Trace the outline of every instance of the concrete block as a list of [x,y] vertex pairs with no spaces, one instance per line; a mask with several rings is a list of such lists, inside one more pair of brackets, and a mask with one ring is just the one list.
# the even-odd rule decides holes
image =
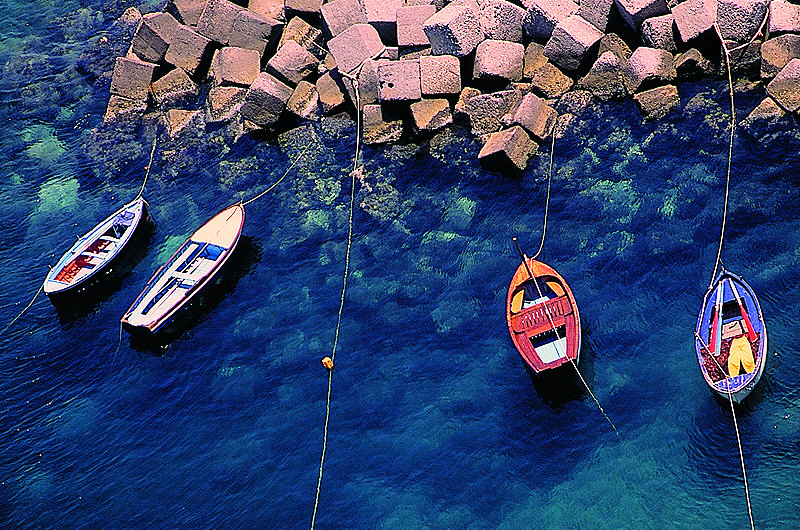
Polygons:
[[623,64],[617,54],[611,51],[607,51],[599,56],[597,60],[586,75],[577,83],[581,87],[587,89],[599,99],[603,101],[607,101],[624,97],[626,94],[625,80],[623,68]]
[[244,8],[233,3],[227,0],[208,0],[204,9],[198,21],[196,31],[206,37],[221,44],[227,44],[235,21],[237,16]]
[[476,49],[473,73],[473,79],[494,79],[498,78],[510,81],[518,81],[522,79],[524,67],[524,59],[525,49],[523,45],[507,41],[501,41],[488,39],[480,43]]
[[227,44],[231,46],[258,51],[262,56],[271,39],[278,35],[282,27],[282,23],[274,19],[269,18],[249,10],[243,10],[236,15]]
[[603,35],[596,27],[578,15],[574,14],[561,21],[554,30],[544,49],[544,55],[560,68],[570,72],[577,70],[584,65]]
[[164,10],[172,15],[180,22],[185,25],[196,26],[207,0],[168,0]]
[[506,90],[484,94],[475,95],[466,100],[465,110],[469,117],[472,133],[479,136],[500,131],[503,125],[501,120],[505,115],[510,113],[519,103],[523,96],[522,92],[517,90]]
[[647,19],[642,23],[642,39],[649,47],[667,50],[674,53],[677,49],[675,38],[675,20],[673,14],[669,14]]
[[673,82],[677,76],[673,55],[665,50],[643,47],[639,47],[633,53],[628,63],[628,90],[633,93],[653,86]]
[[554,29],[560,22],[578,11],[578,4],[571,0],[526,0],[523,4],[527,10],[527,15],[524,22],[524,27],[527,34],[535,41],[542,43],[546,42],[550,37]]
[[773,135],[778,132],[793,128],[794,124],[790,117],[771,97],[767,96],[752,112],[739,123],[740,127],[753,138],[760,141],[767,135]]
[[680,103],[680,100],[676,86],[671,85],[667,85],[658,87],[638,93],[634,95],[634,100],[645,120],[653,120],[662,118]]
[[121,96],[136,101],[146,101],[156,65],[152,63],[141,61],[133,57],[118,57],[115,62],[110,90],[111,94]]
[[322,5],[321,11],[324,25],[333,38],[352,26],[358,24],[367,24],[367,16],[359,0],[333,0]]
[[199,66],[203,61],[209,49],[210,40],[196,32],[187,26],[182,25],[178,29],[164,57],[165,61],[177,67],[182,68],[191,74],[195,74]]
[[465,118],[469,119],[469,101],[474,97],[481,95],[481,91],[473,87],[464,87],[460,94],[458,99],[453,108],[455,116],[465,117]]
[[602,32],[608,31],[609,23],[617,13],[614,0],[580,0],[577,14],[588,21]]
[[170,13],[152,13],[144,15],[140,24],[135,33],[131,42],[131,51],[144,61],[156,63],[162,60],[175,34],[181,25]]
[[103,123],[110,123],[127,118],[136,117],[140,117],[147,109],[147,103],[146,99],[132,99],[112,94],[109,100],[106,111],[103,118]]
[[189,78],[188,74],[182,68],[175,68],[159,79],[153,82],[151,86],[154,99],[157,105],[173,104],[184,99],[198,96],[200,91],[199,86]]
[[321,12],[321,8],[323,4],[323,0],[284,0],[284,5],[285,11],[292,13],[300,13],[310,15],[318,14]]
[[434,55],[436,56],[419,57],[421,91],[423,96],[457,94],[461,92],[462,86],[460,66],[460,62],[457,57],[449,55]]
[[380,99],[382,102],[393,101],[411,101],[421,99],[420,65],[418,60],[402,60],[398,61],[385,61],[379,62],[377,71],[380,94]]
[[227,86],[218,86],[211,89],[207,97],[205,108],[205,114],[206,122],[210,123],[230,121],[240,110],[244,103],[244,100],[247,93],[247,89],[241,87]]
[[521,7],[506,0],[483,0],[480,4],[480,24],[487,39],[522,43],[524,36],[524,21],[527,15],[527,11]]
[[293,90],[266,72],[262,72],[257,77],[248,90],[241,111],[242,117],[261,127],[272,125],[278,121],[293,92]]
[[548,59],[544,55],[544,46],[534,42],[528,44],[525,50],[524,63],[523,77],[527,79],[532,78],[536,70],[548,63]]
[[709,75],[714,71],[713,66],[697,49],[693,48],[675,57],[675,62],[676,70],[678,78],[686,80],[691,79],[695,79]]
[[479,7],[475,1],[466,0],[464,1],[451,3],[425,21],[423,29],[431,44],[432,54],[437,55],[452,55],[461,57],[471,53],[484,38],[479,18]]
[[294,86],[311,75],[316,72],[319,62],[316,57],[304,48],[299,45],[296,41],[290,40],[283,45],[267,63],[267,71],[288,84]]
[[422,131],[436,130],[452,123],[453,117],[449,102],[445,99],[426,99],[414,103],[410,105],[410,109],[415,126],[417,130]]
[[212,59],[211,69],[210,73],[215,86],[235,84],[247,86],[253,83],[260,71],[260,63],[261,57],[258,51],[232,47],[225,47],[216,51]]
[[669,13],[666,0],[615,0],[618,11],[622,17],[630,27],[639,32],[642,22],[648,18],[663,15]]
[[800,108],[800,59],[792,59],[787,63],[767,86],[767,93],[784,109],[788,112],[797,112]]
[[761,47],[761,59],[760,63],[761,69],[761,79],[767,79],[773,78],[791,59],[800,58],[800,35],[792,34],[783,34],[765,41]]
[[567,92],[574,84],[573,80],[556,67],[553,63],[548,62],[535,71],[531,79],[532,87],[533,90],[547,98],[556,98],[561,96]]
[[423,29],[423,25],[425,21],[436,13],[436,8],[432,5],[415,5],[411,6],[402,6],[398,8],[396,13],[397,25],[397,45],[403,47],[426,46],[430,45],[428,38]]
[[377,144],[397,141],[401,138],[403,131],[403,124],[402,120],[388,120],[384,118],[383,110],[380,105],[365,105],[362,112],[362,129],[363,139],[365,144]]
[[376,57],[384,48],[376,29],[368,24],[356,24],[348,28],[333,38],[328,43],[328,48],[335,60],[340,71],[347,73],[354,71],[365,60]]
[[306,81],[301,81],[297,86],[287,103],[287,110],[301,118],[308,119],[316,119],[320,112],[320,105],[317,87],[313,84]]
[[501,171],[512,169],[523,170],[527,167],[530,157],[538,150],[538,146],[529,136],[522,127],[516,125],[508,129],[499,132],[493,133],[478,154],[478,158],[483,166],[490,170]]
[[680,37],[681,40],[685,43],[695,38],[708,31],[712,31],[716,15],[716,0],[687,0],[671,8]]
[[286,18],[284,4],[284,0],[249,0],[248,9],[263,16],[283,22],[285,22]]
[[170,109],[164,114],[163,121],[168,137],[173,138],[177,136],[183,131],[190,128],[200,128],[203,124],[203,113],[198,110],[188,110]]
[[627,63],[633,53],[625,42],[617,35],[612,33],[603,36],[599,43],[598,52],[598,56],[601,55],[607,51],[611,51],[619,57],[621,61]]
[[316,87],[322,111],[327,114],[343,106],[346,100],[345,95],[341,81],[338,77],[339,76],[329,72],[321,76],[316,83]]
[[772,0],[769,5],[770,9],[769,35],[777,35],[785,33],[800,33],[800,5],[795,4],[784,0]]
[[286,24],[278,44],[278,48],[282,47],[287,41],[292,40],[313,53],[317,53],[319,49],[317,46],[321,44],[322,38],[322,31],[312,26],[300,17],[294,17]]
[[748,41],[755,36],[767,12],[767,3],[763,0],[717,0],[717,24],[724,39],[740,43]]
[[540,142],[549,137],[555,124],[558,114],[553,108],[540,98],[530,93],[525,95],[517,107],[510,116],[510,124],[514,124],[522,126],[533,138]]
[[403,0],[362,0],[364,9],[367,16],[367,23],[371,25],[377,29],[380,36],[385,43],[397,43],[397,9],[403,6]]

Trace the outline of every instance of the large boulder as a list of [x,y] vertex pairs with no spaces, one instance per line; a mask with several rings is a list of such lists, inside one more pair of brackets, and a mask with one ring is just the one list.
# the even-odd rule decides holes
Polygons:
[[524,170],[530,158],[537,151],[538,146],[525,131],[522,127],[516,125],[508,129],[493,133],[480,151],[478,157],[482,165],[488,169],[501,171],[511,169]]
[[436,130],[452,123],[453,119],[451,108],[447,99],[424,99],[410,105],[410,110],[416,129],[420,131],[425,131]]
[[312,26],[300,17],[293,17],[286,25],[282,32],[281,37],[278,43],[278,48],[282,47],[287,41],[292,40],[296,42],[308,50],[314,53],[318,52],[318,47],[322,39],[322,31]]
[[275,54],[267,63],[267,71],[274,75],[286,83],[294,86],[315,72],[319,63],[316,57],[304,48],[294,41],[287,41]]
[[397,10],[404,5],[404,0],[362,0],[368,23],[377,29],[379,34],[386,43],[397,43]]
[[771,97],[767,96],[758,106],[751,111],[749,115],[742,120],[739,125],[749,135],[756,140],[760,140],[767,135],[775,134],[792,127],[791,118]]
[[716,16],[716,0],[687,0],[678,4],[671,8],[672,13],[681,39],[684,43],[696,38],[706,32],[712,30]]
[[333,56],[340,71],[344,73],[352,72],[368,59],[374,58],[384,50],[383,44],[375,28],[367,24],[354,24],[333,38],[328,43],[328,48]]
[[624,65],[618,55],[611,51],[607,51],[600,55],[597,60],[586,75],[578,83],[579,86],[587,89],[593,93],[598,99],[605,101],[625,97],[626,91],[624,69]]
[[155,102],[160,105],[169,104],[173,104],[184,99],[198,96],[200,91],[199,86],[189,78],[188,74],[182,68],[175,68],[159,79],[152,83],[151,88]]
[[425,21],[423,29],[431,44],[431,52],[436,55],[452,55],[460,57],[470,54],[484,38],[479,18],[479,8],[475,0],[465,0],[451,3]]
[[228,86],[211,88],[206,99],[205,112],[205,118],[207,123],[223,122],[228,121],[234,117],[239,111],[244,103],[244,100],[247,93],[247,89],[240,87]]
[[183,131],[191,127],[199,127],[203,125],[203,115],[201,111],[197,110],[188,110],[170,109],[163,115],[163,123],[165,127],[168,138],[174,138]]
[[613,16],[616,12],[615,4],[614,0],[580,0],[577,14],[592,24],[601,31],[605,32],[608,28]]
[[783,0],[772,0],[769,4],[770,13],[769,30],[769,35],[776,35],[786,33],[800,33],[800,5]]
[[524,36],[524,28],[523,24],[528,12],[525,9],[506,0],[483,0],[480,4],[480,23],[486,38],[496,40],[522,43]]
[[763,0],[717,0],[717,23],[723,39],[738,42],[747,42],[755,36],[767,13],[767,3]]
[[563,70],[571,72],[581,69],[603,35],[597,28],[577,14],[574,14],[561,21],[554,30],[543,52],[551,61]]
[[226,85],[239,85],[246,86],[251,84],[259,74],[261,57],[260,53],[254,50],[232,47],[225,47],[216,51],[212,60],[211,69],[211,76],[215,86]]
[[163,59],[175,34],[182,25],[169,13],[159,12],[161,13],[151,13],[144,15],[139,26],[136,31],[131,42],[131,51],[143,61],[157,63]]
[[649,47],[667,50],[674,53],[677,49],[674,33],[675,31],[675,19],[672,14],[668,14],[646,19],[642,24],[642,39]]
[[382,143],[395,142],[401,138],[403,131],[403,121],[389,119],[384,116],[383,108],[379,105],[364,105],[362,113],[362,130],[363,140],[365,144],[378,144]]
[[695,79],[707,76],[713,73],[714,69],[710,61],[704,57],[697,49],[692,48],[675,57],[675,65],[678,78],[684,80]]
[[313,119],[318,118],[319,110],[319,98],[317,88],[315,85],[306,81],[300,81],[287,103],[287,110],[292,113],[301,118],[308,119]]
[[147,110],[147,99],[133,99],[113,94],[110,97],[103,119],[103,124],[111,123],[119,120],[123,120],[132,118],[137,119]]
[[156,64],[142,61],[133,56],[131,57],[118,57],[115,62],[110,90],[111,94],[124,97],[136,101],[146,101],[156,66]]
[[398,8],[396,12],[397,36],[397,44],[401,47],[405,47],[428,46],[430,43],[423,27],[426,20],[436,13],[436,7],[432,5],[406,5]]
[[285,21],[286,19],[284,0],[249,0],[248,5],[248,9],[261,15],[270,18],[280,21]]
[[241,109],[241,113],[244,118],[261,127],[272,125],[278,121],[292,94],[293,90],[266,72],[261,72],[250,87],[246,95],[244,103]]
[[460,62],[457,57],[449,55],[437,55],[435,56],[424,56],[419,58],[421,91],[423,96],[457,94],[461,92],[462,88]]
[[525,0],[523,4],[527,10],[527,15],[524,22],[524,27],[527,34],[534,40],[543,43],[549,39],[554,29],[560,22],[578,11],[578,4],[572,0]]
[[789,112],[797,112],[800,107],[800,59],[791,59],[767,86],[767,93],[784,109]]
[[378,80],[380,92],[380,99],[382,102],[391,101],[412,101],[421,99],[420,67],[419,60],[401,60],[397,61],[383,61],[378,64]]
[[204,60],[211,41],[207,38],[194,31],[187,26],[181,25],[175,33],[173,40],[168,48],[164,58],[167,62],[173,65],[184,69],[191,74],[195,74],[197,69]]
[[180,22],[185,25],[196,26],[207,0],[168,0],[164,10],[171,14]]
[[678,92],[676,87],[672,85],[668,85],[658,87],[638,93],[634,95],[634,101],[646,120],[650,120],[659,119],[663,117],[680,103]]
[[639,31],[644,20],[649,18],[666,14],[669,12],[667,5],[666,0],[615,0],[619,13],[628,25],[635,30]]
[[484,94],[476,95],[466,100],[465,110],[469,117],[473,135],[484,135],[499,131],[502,127],[502,118],[516,107],[522,99],[523,93],[518,90],[506,90]]
[[221,44],[227,44],[235,21],[237,16],[244,8],[237,5],[227,0],[208,0],[198,21],[196,31],[202,35]]
[[544,46],[534,42],[530,42],[525,50],[523,77],[527,79],[532,78],[536,71],[541,67],[548,63],[548,59],[544,55]]
[[[334,76],[334,72],[328,72],[319,77],[316,83],[316,89],[318,94],[319,102],[323,112],[327,114],[341,107],[346,101],[344,92],[338,78],[338,75]],[[362,100],[362,105],[365,103]]]
[[255,50],[263,55],[267,46],[272,38],[277,35],[282,27],[282,23],[274,19],[261,15],[249,10],[243,10],[236,15],[228,40],[228,45],[242,48]]
[[285,10],[290,12],[303,14],[312,16],[320,13],[323,2],[323,0],[284,0]]
[[643,47],[639,47],[633,53],[628,62],[628,90],[633,93],[657,85],[673,82],[677,76],[673,55],[665,50]]
[[525,47],[521,44],[512,42],[487,39],[479,44],[476,49],[473,73],[473,79],[501,79],[509,81],[518,81],[522,79],[523,73]]
[[532,89],[547,98],[554,98],[559,97],[566,93],[573,85],[573,80],[556,67],[553,63],[547,62],[536,70],[531,79]]
[[792,34],[783,34],[765,41],[760,48],[761,56],[760,66],[762,79],[768,79],[774,77],[791,59],[800,58],[800,35]]
[[358,0],[332,0],[322,5],[321,9],[322,17],[324,24],[331,36],[335,37],[355,24],[367,24],[367,15],[360,1]]
[[553,108],[540,98],[530,93],[525,95],[519,104],[510,116],[509,125],[512,124],[520,125],[539,142],[544,141],[551,134],[557,118],[558,114]]

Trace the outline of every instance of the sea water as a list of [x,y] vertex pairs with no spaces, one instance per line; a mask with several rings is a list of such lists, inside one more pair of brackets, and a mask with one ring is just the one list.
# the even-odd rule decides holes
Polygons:
[[[333,377],[331,413],[316,524],[322,528],[747,528],[748,516],[733,420],[728,402],[715,398],[702,379],[692,344],[696,316],[713,270],[722,219],[729,121],[726,85],[705,81],[680,86],[681,105],[664,120],[645,124],[631,102],[594,105],[555,146],[550,215],[542,258],[568,280],[580,306],[583,324],[582,374],[618,431],[618,437],[571,369],[547,378],[530,374],[509,340],[504,314],[507,285],[518,263],[513,236],[532,254],[541,239],[549,156],[547,145],[520,176],[487,172],[476,161],[479,144],[460,126],[397,146],[363,148],[363,179],[356,182],[351,259]],[[224,127],[159,141],[145,192],[156,224],[96,290],[55,305],[42,295],[0,338],[0,526],[29,528],[234,528],[305,527],[311,522],[322,448],[328,377],[319,360],[332,352],[345,267],[355,126],[348,117],[332,117],[274,137],[240,138]],[[0,324],[8,324],[32,299],[49,268],[77,237],[138,193],[155,128],[103,128],[108,82],[97,41],[127,4],[96,0],[76,2],[6,2],[0,20],[1,176],[0,255],[4,267]],[[736,411],[756,527],[800,527],[800,405],[798,345],[800,206],[796,125],[759,141],[736,135],[723,263],[751,283],[760,299],[769,331],[769,357],[761,383]],[[254,196],[278,179],[309,144],[298,164],[275,190],[248,206],[240,248],[209,293],[162,343],[141,343],[119,330],[119,319],[149,278],[190,233],[225,206]],[[763,86],[737,93],[737,114],[744,117],[763,96]]]

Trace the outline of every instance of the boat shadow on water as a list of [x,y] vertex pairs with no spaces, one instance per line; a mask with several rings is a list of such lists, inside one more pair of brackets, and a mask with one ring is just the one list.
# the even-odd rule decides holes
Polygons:
[[144,223],[137,231],[130,243],[114,258],[107,270],[103,271],[87,283],[63,293],[50,294],[48,298],[55,309],[60,323],[64,328],[69,328],[93,313],[115,293],[119,291],[127,279],[149,251],[154,229],[154,223]]
[[263,253],[261,246],[249,236],[242,235],[229,260],[214,279],[170,320],[166,326],[155,334],[130,335],[130,347],[137,351],[150,353],[156,355],[163,355],[173,343],[181,339],[199,325],[208,319],[227,296],[233,294],[239,281],[250,273],[261,260]]

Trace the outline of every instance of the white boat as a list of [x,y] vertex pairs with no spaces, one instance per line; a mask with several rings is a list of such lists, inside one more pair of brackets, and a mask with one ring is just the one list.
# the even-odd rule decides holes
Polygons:
[[245,217],[243,204],[239,203],[229,207],[217,214],[187,239],[165,264],[159,268],[121,319],[122,327],[132,334],[155,334],[160,330],[193,298],[208,284],[224,265],[236,247],[241,233]]

